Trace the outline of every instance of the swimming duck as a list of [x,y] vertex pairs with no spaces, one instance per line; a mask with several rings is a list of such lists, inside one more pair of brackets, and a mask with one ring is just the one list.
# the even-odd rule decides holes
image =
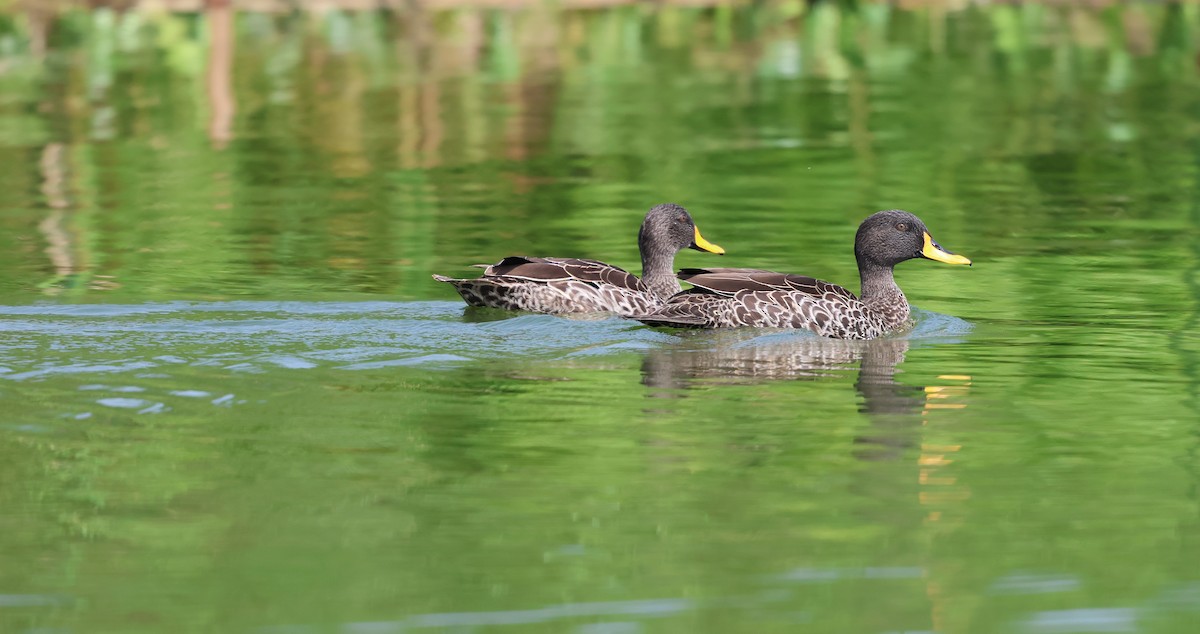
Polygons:
[[433,274],[435,280],[452,284],[469,305],[555,314],[613,312],[627,317],[651,312],[662,305],[665,300],[682,289],[673,271],[675,253],[687,248],[723,255],[724,249],[704,239],[687,210],[676,204],[657,205],[647,213],[639,231],[638,241],[644,275],[640,278],[616,266],[588,259],[510,256],[493,265],[476,265],[486,269],[481,277],[469,279],[458,279]]
[[862,222],[856,234],[855,251],[861,282],[861,298],[840,286],[810,277],[751,269],[718,268],[681,270],[679,277],[695,287],[675,295],[655,311],[633,317],[649,325],[700,328],[751,326],[807,329],[823,336],[841,339],[872,339],[909,326],[910,308],[905,296],[893,278],[893,267],[901,262],[920,257],[950,264],[972,264],[969,259],[945,250],[931,236],[925,225],[917,216],[903,210],[888,210],[873,214]]

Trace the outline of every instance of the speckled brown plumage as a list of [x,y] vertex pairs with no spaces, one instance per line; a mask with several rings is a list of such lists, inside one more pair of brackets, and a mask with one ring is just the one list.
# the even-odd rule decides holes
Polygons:
[[639,317],[643,322],[658,325],[709,328],[747,326],[809,329],[823,336],[842,339],[870,339],[903,327],[908,320],[909,308],[901,292],[894,303],[871,310],[855,295],[843,287],[809,277],[751,269],[684,269],[679,278],[697,287],[675,296],[649,317]]
[[651,312],[661,306],[665,299],[682,289],[672,272],[674,257],[679,250],[690,248],[723,254],[724,250],[703,240],[686,210],[678,205],[664,204],[655,207],[648,212],[639,231],[639,247],[643,263],[643,279],[615,266],[589,259],[510,256],[493,265],[478,265],[486,269],[479,278],[460,279],[434,274],[435,280],[452,284],[467,303],[476,306],[557,314],[612,312],[626,317]]
[[510,256],[496,264],[487,266],[482,277],[471,279],[454,279],[439,275],[433,275],[435,280],[451,283],[469,305],[557,314],[596,312],[612,312],[624,315],[639,314],[659,307],[663,303],[640,278],[618,267],[594,260],[563,258],[544,258],[525,256]]
[[926,257],[950,263],[971,263],[966,259],[947,252],[934,242],[920,219],[907,212],[891,209],[873,215],[861,223],[854,245],[864,292],[861,298],[840,286],[810,277],[751,269],[684,269],[678,276],[695,287],[676,295],[651,313],[639,315],[634,318],[651,325],[700,328],[748,326],[808,329],[823,336],[841,339],[871,339],[903,329],[909,325],[910,308],[906,298],[894,281],[893,268],[897,263],[917,257]]

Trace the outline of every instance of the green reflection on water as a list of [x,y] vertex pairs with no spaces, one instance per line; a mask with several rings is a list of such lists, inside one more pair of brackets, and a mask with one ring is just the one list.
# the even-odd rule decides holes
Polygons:
[[[238,14],[0,12],[0,347],[0,629],[105,632],[495,630],[566,632],[1193,632],[1200,603],[1197,426],[1198,170],[1197,5],[1151,4],[1091,9],[1011,5],[955,10],[779,4],[756,8],[412,13]],[[848,347],[777,333],[666,334],[623,323],[467,311],[429,273],[459,274],[510,253],[593,257],[636,267],[635,229],[648,206],[667,200],[687,205],[708,237],[730,250],[723,264],[796,271],[856,286],[850,239],[859,220],[874,210],[899,206],[920,214],[943,244],[976,260],[970,271],[910,262],[897,275],[911,301],[927,311],[912,338]],[[707,265],[703,254],[681,253],[679,266]]]

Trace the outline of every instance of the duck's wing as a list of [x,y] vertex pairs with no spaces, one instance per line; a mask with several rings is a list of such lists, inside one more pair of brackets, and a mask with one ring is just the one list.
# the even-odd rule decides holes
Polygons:
[[[734,268],[714,268],[708,269],[691,268],[680,270],[678,278],[704,291],[728,297],[732,297],[740,292],[764,292],[779,291],[809,295],[818,299],[836,299],[857,300],[856,296],[844,287],[811,277],[756,269]],[[693,289],[682,294],[694,293]]]
[[638,277],[618,267],[596,260],[573,258],[557,258],[526,256],[509,256],[495,264],[487,265],[484,272],[484,277],[502,277],[538,283],[565,282],[573,281],[607,285],[635,292],[648,292],[648,288]]

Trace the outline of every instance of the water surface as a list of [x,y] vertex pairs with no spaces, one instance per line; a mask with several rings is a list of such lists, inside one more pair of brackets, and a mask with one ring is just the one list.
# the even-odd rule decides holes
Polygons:
[[[605,634],[668,632],[991,633],[1194,632],[1200,619],[1200,329],[1200,143],[1196,4],[1130,5],[1100,10],[1000,5],[959,10],[817,6],[808,10],[784,3],[751,9],[665,7],[652,10],[261,13],[70,12],[54,15],[0,9],[0,539],[0,630],[16,632],[559,632]],[[875,342],[837,342],[784,331],[674,332],[607,317],[572,319],[467,308],[430,273],[463,274],[510,253],[594,257],[637,269],[636,228],[646,209],[665,200],[685,205],[726,257],[684,251],[678,266],[753,266],[809,274],[857,288],[851,241],[857,223],[874,210],[901,207],[921,215],[942,244],[975,260],[972,268],[909,261],[896,274],[917,312],[913,331]]]

